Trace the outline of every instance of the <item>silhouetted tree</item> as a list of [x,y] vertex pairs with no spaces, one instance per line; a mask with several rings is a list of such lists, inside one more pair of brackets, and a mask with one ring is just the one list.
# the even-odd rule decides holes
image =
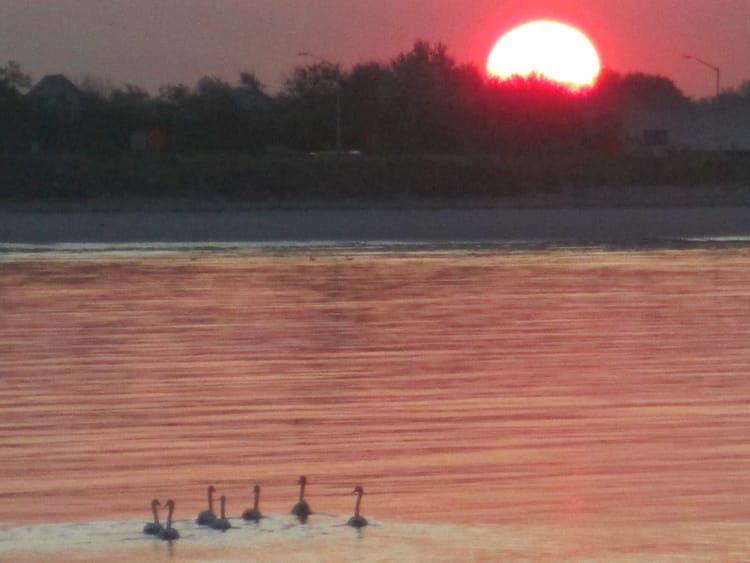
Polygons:
[[112,130],[112,141],[121,147],[128,149],[131,135],[136,132],[145,133],[154,127],[155,115],[152,99],[147,91],[133,84],[127,84],[121,88],[116,88],[111,92],[108,115]]
[[[500,80],[488,78],[477,66],[458,64],[444,45],[420,40],[388,62],[359,63],[347,73],[337,64],[323,61],[295,68],[278,94],[271,97],[253,72],[242,72],[235,84],[213,76],[202,77],[193,88],[182,84],[164,85],[155,97],[133,84],[103,92],[91,78],[83,120],[74,126],[60,124],[59,128],[77,139],[78,146],[107,147],[126,151],[131,131],[157,128],[165,132],[171,149],[191,151],[247,151],[259,153],[269,146],[281,145],[298,150],[317,150],[335,147],[337,102],[341,111],[344,145],[373,152],[418,153],[494,153],[597,147],[619,135],[626,115],[634,110],[669,111],[692,103],[668,78],[640,73],[622,74],[604,70],[591,90],[576,92],[538,76]],[[9,134],[15,138],[39,116],[29,115],[20,92],[30,86],[30,78],[12,61],[0,68],[0,115],[3,119],[3,144],[7,147]],[[717,102],[727,105],[748,104],[750,89],[748,83],[735,90],[727,90]],[[49,131],[57,127],[48,119],[42,123]]]
[[343,99],[342,103],[349,143],[352,147],[365,149],[369,152],[379,152],[387,149],[391,145],[384,129],[384,117],[388,112],[393,89],[393,76],[389,68],[382,64],[373,62],[355,66],[348,75],[343,85]]
[[4,66],[0,66],[0,95],[9,93],[20,94],[21,90],[31,87],[31,77],[27,74],[23,72],[20,66],[17,62],[11,60]]
[[398,55],[391,63],[390,68],[393,75],[393,93],[386,122],[395,149],[410,150],[445,151],[455,145],[458,132],[454,115],[459,104],[457,90],[460,81],[458,77],[459,70],[454,59],[447,54],[447,48],[439,43],[434,46],[421,40],[415,43],[411,51]]
[[186,85],[181,83],[179,84],[170,84],[159,87],[158,92],[158,99],[167,103],[176,104],[184,103],[190,95],[190,88]]
[[282,126],[290,145],[296,148],[308,150],[318,150],[322,148],[334,148],[336,139],[336,107],[339,90],[346,78],[339,65],[323,62],[319,62],[295,68],[291,77],[286,80],[280,98],[283,115]]
[[705,106],[708,105],[719,104],[723,108],[735,108],[740,110],[746,107],[750,112],[750,80],[742,82],[737,88],[728,88],[722,91],[717,99],[702,100],[698,103]]
[[277,131],[276,106],[274,99],[266,93],[266,88],[252,72],[240,72],[239,86],[233,90],[235,100],[242,111],[245,119],[243,141],[243,149],[258,153],[265,151],[267,147],[278,143]]
[[248,72],[242,72],[240,75],[240,88],[247,91],[262,96],[266,96],[265,87],[255,75],[254,73]]
[[76,86],[83,92],[87,94],[92,94],[104,99],[109,99],[113,93],[117,88],[116,84],[111,80],[91,74],[86,74],[82,79],[76,82]]
[[264,91],[264,87],[252,73],[242,73],[237,87],[219,78],[208,76],[199,80],[194,89],[181,84],[161,87],[154,104],[156,125],[167,133],[172,147],[200,151],[230,151],[247,150],[258,153],[270,142],[270,117],[273,101]]
[[591,93],[591,101],[594,106],[612,111],[624,111],[638,107],[643,107],[658,110],[672,109],[686,106],[689,102],[689,98],[677,88],[673,81],[663,76],[640,73],[632,73],[621,75],[613,71],[605,71],[600,76]]
[[737,89],[737,92],[739,96],[745,99],[750,100],[750,80],[744,80]]
[[11,60],[4,66],[0,66],[0,125],[0,151],[29,149],[30,133],[34,126],[35,117],[28,105],[23,102],[21,91],[30,87],[31,83],[31,77],[23,72],[19,64]]

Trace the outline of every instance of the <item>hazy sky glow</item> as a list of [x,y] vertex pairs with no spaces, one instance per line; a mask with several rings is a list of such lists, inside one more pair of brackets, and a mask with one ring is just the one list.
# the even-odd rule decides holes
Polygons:
[[723,87],[733,87],[750,78],[750,0],[227,0],[0,0],[0,62],[16,59],[35,80],[48,73],[63,73],[76,80],[90,74],[120,84],[129,82],[153,89],[162,84],[182,82],[191,85],[204,75],[215,75],[234,82],[241,71],[253,71],[273,92],[295,65],[307,63],[296,55],[300,51],[310,51],[348,67],[361,61],[386,61],[411,47],[415,39],[444,42],[458,62],[471,62],[483,69],[492,46],[504,32],[530,19],[556,19],[580,28],[598,47],[603,67],[623,72],[640,71],[668,76],[688,95],[701,97],[714,94],[715,75],[707,68],[681,55],[693,54],[720,67]]

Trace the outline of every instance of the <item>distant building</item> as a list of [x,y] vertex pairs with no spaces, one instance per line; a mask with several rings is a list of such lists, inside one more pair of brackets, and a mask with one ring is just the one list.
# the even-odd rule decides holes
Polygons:
[[25,96],[30,103],[50,115],[68,122],[75,122],[81,117],[83,102],[83,92],[63,75],[48,75],[43,78],[28,91]]
[[683,150],[708,151],[750,151],[750,107],[744,106],[722,107],[721,104],[701,104],[673,110],[632,112],[625,117],[626,142],[628,149],[635,152],[645,152],[653,154]]

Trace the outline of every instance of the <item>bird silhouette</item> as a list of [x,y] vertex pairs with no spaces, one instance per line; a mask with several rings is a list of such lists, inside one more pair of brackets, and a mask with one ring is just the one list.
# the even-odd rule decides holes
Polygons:
[[225,515],[225,509],[226,497],[222,495],[220,498],[220,517],[215,519],[210,526],[214,529],[221,530],[226,530],[231,528],[231,524]]
[[304,498],[304,492],[307,481],[306,476],[300,476],[298,483],[300,486],[299,500],[292,509],[291,513],[297,517],[301,523],[305,523],[311,512],[311,510]]
[[214,511],[213,504],[213,494],[215,491],[215,487],[212,485],[210,485],[207,490],[208,498],[208,510],[200,512],[196,519],[196,523],[200,525],[211,525],[216,518]]
[[257,522],[263,517],[259,509],[260,486],[256,484],[253,488],[253,506],[251,509],[247,509],[242,513],[242,518],[247,521],[253,521]]
[[357,499],[355,505],[354,515],[349,519],[347,523],[348,525],[356,528],[360,528],[368,525],[367,521],[364,517],[360,515],[360,510],[361,500],[364,493],[362,486],[356,486],[352,494],[357,494]]
[[168,514],[166,526],[159,534],[159,538],[163,540],[170,541],[176,540],[180,537],[178,531],[172,527],[172,520],[175,506],[174,501],[169,499],[164,506],[168,508]]
[[157,507],[161,506],[159,501],[155,498],[151,503],[151,507],[153,515],[154,521],[146,524],[143,529],[143,533],[149,535],[156,535],[160,534],[164,527],[160,524],[158,514]]

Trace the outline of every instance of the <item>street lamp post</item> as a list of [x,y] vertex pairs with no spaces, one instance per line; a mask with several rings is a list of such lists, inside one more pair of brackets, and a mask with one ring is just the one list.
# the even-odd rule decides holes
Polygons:
[[[335,148],[337,154],[341,154],[342,150],[342,139],[341,98],[341,85],[340,80],[337,79],[336,86],[336,99],[335,122],[335,131],[336,133]],[[316,59],[323,63],[333,67],[335,65],[323,57],[307,51],[298,52],[298,56],[309,57]]]
[[720,92],[720,71],[719,67],[708,62],[694,55],[683,55],[683,58],[693,60],[715,72],[716,78],[716,106],[714,110],[715,114],[715,122],[716,146],[717,150],[721,150],[722,144],[722,128],[721,105],[719,100]]
[[719,67],[707,62],[699,57],[691,55],[683,55],[683,58],[693,60],[709,68],[715,72],[716,76],[716,97],[718,98],[720,94],[720,71]]

